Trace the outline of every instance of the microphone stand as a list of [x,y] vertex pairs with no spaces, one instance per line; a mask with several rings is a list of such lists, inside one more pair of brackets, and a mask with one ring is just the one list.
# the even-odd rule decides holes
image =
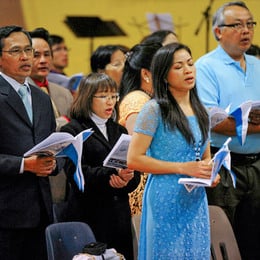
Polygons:
[[197,36],[199,33],[202,26],[205,20],[206,22],[206,53],[209,52],[209,39],[210,23],[210,12],[213,2],[213,0],[210,0],[210,2],[209,4],[203,13],[203,16],[197,28],[194,33]]

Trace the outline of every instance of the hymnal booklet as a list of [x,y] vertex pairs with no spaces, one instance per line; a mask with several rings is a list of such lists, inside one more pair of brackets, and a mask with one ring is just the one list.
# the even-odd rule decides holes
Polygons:
[[41,142],[25,153],[24,156],[26,157],[34,154],[40,156],[49,155],[50,151],[55,157],[62,156],[66,156],[70,158],[76,167],[76,171],[74,175],[74,179],[78,186],[81,191],[84,191],[84,185],[85,183],[81,165],[81,159],[82,155],[83,143],[93,132],[90,128],[81,132],[75,137],[69,133],[63,132],[55,132],[53,133]]
[[127,153],[131,138],[131,136],[127,134],[122,134],[115,145],[111,151],[105,159],[103,163],[104,166],[114,168],[127,168]]
[[65,156],[62,152],[64,148],[65,148],[69,145],[73,145],[76,147],[81,146],[83,141],[84,141],[91,135],[93,131],[90,129],[88,129],[83,131],[76,136],[75,137],[69,133],[65,132],[55,132],[50,135],[45,139],[36,145],[31,149],[24,154],[25,157],[35,154],[40,154],[44,155],[44,152],[51,152],[56,156]]
[[230,151],[228,147],[229,142],[232,140],[230,136],[223,145],[214,156],[210,162],[211,163],[213,163],[211,177],[210,179],[198,178],[189,178],[191,177],[184,178],[180,178],[178,181],[179,184],[184,184],[186,188],[189,192],[193,190],[196,186],[201,186],[210,187],[215,179],[222,165],[227,169],[228,169],[231,175],[233,182],[234,187],[235,185],[235,177],[231,171],[230,160]]
[[238,107],[231,112],[230,111],[230,105],[225,109],[223,109],[219,107],[213,107],[209,109],[209,112],[211,124],[211,128],[213,128],[222,121],[226,118],[230,116],[234,118],[236,122],[236,128],[237,136],[241,145],[243,145],[246,140],[247,131],[248,127],[248,117],[250,112],[254,110],[259,110],[260,108],[260,101],[253,101],[249,100],[244,102]]

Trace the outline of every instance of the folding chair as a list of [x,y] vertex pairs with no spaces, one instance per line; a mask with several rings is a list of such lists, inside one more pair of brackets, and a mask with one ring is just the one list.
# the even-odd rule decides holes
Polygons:
[[59,222],[61,223],[56,223],[49,225],[46,229],[46,238],[47,248],[48,260],[71,260],[75,254],[81,253],[84,246],[89,243],[96,242],[95,237],[90,227],[86,223],[78,222]]
[[140,226],[141,214],[137,215],[133,215],[132,218],[132,230],[133,238],[134,254],[134,260],[136,260],[138,255],[139,236],[140,234]]
[[241,257],[237,243],[232,227],[225,212],[221,207],[210,205],[209,208],[210,219],[211,241],[211,260],[241,260]]

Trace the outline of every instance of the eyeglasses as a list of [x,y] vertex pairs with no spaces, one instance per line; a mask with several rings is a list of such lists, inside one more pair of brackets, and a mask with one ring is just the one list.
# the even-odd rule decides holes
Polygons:
[[103,95],[97,96],[95,95],[92,97],[97,98],[105,102],[109,101],[110,100],[114,101],[115,102],[119,101],[119,95],[117,94],[113,95]]
[[65,52],[69,52],[69,50],[71,50],[66,47],[57,47],[57,48],[52,50],[52,52],[60,52],[64,51]]
[[123,69],[124,65],[125,65],[125,61],[116,61],[112,63],[108,63],[105,68],[106,69]]
[[23,49],[19,48],[14,48],[10,50],[6,51],[2,50],[1,52],[5,52],[10,54],[10,55],[15,57],[23,55],[21,54],[24,53],[29,56],[32,56],[33,54],[34,49],[31,47],[27,47]]
[[228,24],[222,24],[217,27],[228,27],[234,29],[238,31],[242,31],[246,26],[248,30],[253,30],[257,23],[255,22],[248,22],[245,24],[240,23]]

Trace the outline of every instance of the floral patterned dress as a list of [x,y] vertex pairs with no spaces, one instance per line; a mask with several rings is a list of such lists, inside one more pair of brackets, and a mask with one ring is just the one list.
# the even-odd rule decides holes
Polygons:
[[[178,183],[178,179],[185,175],[175,174],[149,174],[145,189],[143,196],[143,203],[140,233],[140,240],[138,254],[138,259],[143,260],[189,260],[193,259],[210,260],[210,231],[208,207],[205,189],[202,187],[195,188],[189,193],[184,186]],[[147,154],[152,157],[162,160],[176,162],[182,162],[195,160],[196,156],[195,146],[201,143],[201,133],[195,116],[187,117],[196,140],[196,145],[190,145],[178,130],[172,131],[164,127],[161,116],[159,107],[155,100],[151,100],[145,104],[138,116],[135,128],[135,132],[152,136],[153,138]],[[205,144],[200,147],[201,156],[205,150]]]

